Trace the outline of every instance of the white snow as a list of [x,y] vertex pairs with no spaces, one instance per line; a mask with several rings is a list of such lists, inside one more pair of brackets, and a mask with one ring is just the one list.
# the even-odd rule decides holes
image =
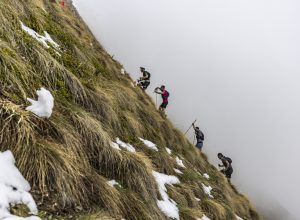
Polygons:
[[239,220],[244,220],[242,218],[236,215],[236,219]]
[[209,218],[205,215],[204,214],[202,218],[197,218],[197,220],[212,220]]
[[39,42],[43,44],[46,48],[50,48],[51,47],[47,44],[50,43],[55,49],[59,50],[59,46],[51,37],[45,30],[44,32],[44,36],[41,35],[37,33],[37,32],[30,28],[25,25],[21,21],[21,28],[28,34]]
[[172,151],[172,150],[166,147],[166,149],[167,153],[171,155]]
[[36,204],[33,198],[29,192],[30,190],[30,185],[25,179],[20,172],[15,166],[15,160],[13,155],[11,151],[7,151],[3,152],[0,152],[0,165],[1,169],[0,176],[0,220],[19,220],[23,219],[40,220],[40,218],[34,216],[26,218],[19,217],[14,215],[10,214],[10,206],[17,204],[22,204],[26,205],[29,209],[31,214],[36,215],[38,212]]
[[171,176],[160,173],[153,171],[153,175],[157,183],[160,194],[162,198],[162,200],[157,200],[157,204],[160,209],[167,217],[172,218],[179,220],[179,211],[176,202],[169,198],[168,194],[167,193],[167,189],[165,185],[167,184],[171,185],[175,184],[179,184],[180,182],[178,178],[174,176]]
[[110,146],[115,149],[117,150],[121,150],[118,144],[114,142],[111,142]]
[[147,147],[153,150],[158,151],[158,149],[156,145],[157,144],[155,144],[150,141],[140,138],[139,138]]
[[120,147],[121,147],[126,149],[127,151],[132,152],[136,152],[135,148],[133,146],[122,141],[118,138],[117,137],[116,142]]
[[206,172],[205,174],[202,175],[207,179],[211,178],[210,177]]
[[174,171],[179,174],[184,174],[179,170],[174,168]]
[[49,91],[42,87],[41,89],[36,91],[36,92],[38,96],[38,100],[36,101],[29,98],[26,99],[33,105],[27,107],[26,110],[32,112],[38,116],[44,118],[48,118],[51,116],[54,105],[54,99],[52,95]]
[[125,69],[122,68],[121,70],[121,74],[125,74]]
[[107,182],[109,186],[110,185],[112,187],[114,187],[116,185],[120,187],[122,186],[115,180],[111,180]]
[[202,200],[200,199],[196,197],[195,196],[195,200],[199,202],[200,201]]
[[209,195],[210,198],[214,198],[211,194],[212,187],[210,186],[205,186],[202,182],[202,187],[204,191],[207,195]]
[[182,160],[178,158],[180,157],[177,156],[176,158],[176,162],[178,165],[179,166],[183,168],[186,168],[185,165],[184,165]]

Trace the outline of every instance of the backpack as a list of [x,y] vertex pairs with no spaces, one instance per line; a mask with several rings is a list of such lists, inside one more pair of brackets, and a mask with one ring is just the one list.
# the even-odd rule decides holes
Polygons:
[[204,140],[204,135],[201,131],[201,137],[200,137],[203,142]]
[[146,75],[146,80],[150,80],[151,76],[151,74],[149,72],[145,71]]
[[226,160],[231,164],[232,164],[232,159],[228,157],[225,157]]
[[199,130],[199,131],[198,133],[196,129],[197,134],[196,132],[196,135],[197,139],[201,139],[199,140],[204,141],[204,136],[203,132]]

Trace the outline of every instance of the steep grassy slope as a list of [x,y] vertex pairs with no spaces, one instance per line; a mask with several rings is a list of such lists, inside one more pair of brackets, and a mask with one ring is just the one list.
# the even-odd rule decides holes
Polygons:
[[[132,81],[128,75],[121,75],[122,65],[110,57],[96,40],[70,5],[62,9],[59,5],[45,0],[0,0],[0,123],[1,127],[0,140],[0,151],[10,149],[15,155],[19,169],[32,186],[32,193],[39,206],[41,218],[106,219],[167,219],[155,203],[160,197],[152,171],[178,176],[182,183],[168,187],[168,194],[178,204],[181,219],[198,219],[204,214],[214,220],[235,219],[235,214],[245,219],[260,219],[246,197],[240,194],[229,185],[224,177],[212,166],[207,161],[205,155],[199,153],[171,123],[157,112],[151,99],[137,88],[131,86]],[[25,110],[27,97],[36,97],[35,91],[42,86],[49,89],[55,98],[54,112],[50,119],[42,119]],[[53,47],[47,48],[26,33],[21,28],[21,21],[26,25],[42,35],[46,30],[60,46],[60,56]],[[117,136],[137,149],[136,153],[116,150],[110,146]],[[159,151],[154,151],[148,148],[140,141],[139,136],[157,144]],[[210,198],[203,190],[201,183],[212,186],[214,198]],[[183,159],[186,169],[179,168],[175,161],[176,155]],[[106,182],[112,179],[117,180],[123,187],[111,187]],[[211,175],[209,180],[203,177],[203,172]],[[173,168],[181,169],[183,174],[177,174]],[[172,155],[168,154],[165,147],[172,149]],[[197,202],[196,197],[202,200]]]

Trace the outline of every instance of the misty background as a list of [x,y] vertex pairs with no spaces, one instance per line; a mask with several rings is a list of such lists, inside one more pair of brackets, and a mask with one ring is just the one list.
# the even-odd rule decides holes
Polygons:
[[[140,76],[139,67],[144,66],[152,75],[151,86],[147,92],[156,100],[152,92],[157,85],[165,84],[170,94],[170,102],[167,112],[168,116],[179,129],[185,131],[196,118],[206,137],[203,150],[215,166],[218,162],[215,154],[222,152],[233,159],[233,183],[243,192],[248,195],[256,207],[270,220],[287,220],[290,213],[290,219],[300,219],[299,199],[300,195],[300,159],[299,139],[300,125],[300,68],[299,64],[300,52],[300,2],[296,0],[211,0],[73,0],[79,12],[101,43],[113,57],[121,62],[134,79]],[[193,133],[189,132],[189,137],[193,140]]]

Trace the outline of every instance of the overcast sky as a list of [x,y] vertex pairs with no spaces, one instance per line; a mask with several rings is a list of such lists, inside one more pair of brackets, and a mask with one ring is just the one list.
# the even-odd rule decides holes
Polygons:
[[[75,0],[75,5],[96,36],[109,53],[121,62],[134,79],[139,77],[139,66],[144,66],[152,75],[152,82],[149,95],[157,85],[165,84],[171,95],[167,114],[178,128],[185,130],[196,117],[206,136],[204,150],[213,164],[217,165],[216,154],[221,151],[233,159],[234,173],[233,182],[244,192],[249,195],[257,206],[263,206],[272,203],[277,211],[280,205],[299,218],[300,178],[299,142],[300,134],[300,68],[299,64],[300,52],[300,2],[295,0],[94,0]],[[270,205],[267,213],[275,212]]]

